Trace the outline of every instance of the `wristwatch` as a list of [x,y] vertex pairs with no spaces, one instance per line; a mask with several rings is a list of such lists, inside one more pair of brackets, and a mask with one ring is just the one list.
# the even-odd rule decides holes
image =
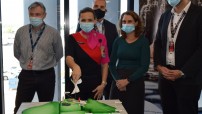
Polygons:
[[107,82],[106,81],[102,81],[101,85],[102,83],[105,87],[107,84]]

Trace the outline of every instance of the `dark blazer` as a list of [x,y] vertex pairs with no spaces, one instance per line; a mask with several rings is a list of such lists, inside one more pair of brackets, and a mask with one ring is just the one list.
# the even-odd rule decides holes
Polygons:
[[[179,82],[186,84],[198,84],[202,85],[202,8],[193,4],[192,3],[180,27],[175,45],[175,69],[181,70],[185,75],[185,77],[179,79]],[[171,10],[167,10],[164,14],[163,13],[159,21],[159,23],[155,42],[154,43],[154,68],[158,65],[166,66],[166,55],[167,35],[167,31],[171,16]]]
[[[112,23],[105,19],[104,18],[103,23],[105,31],[105,36],[107,40],[107,44],[108,48],[109,56],[111,55],[112,46],[115,39],[116,37],[117,39],[118,35],[117,29],[115,25],[115,24]],[[81,29],[79,24],[78,23],[76,32],[80,31]]]

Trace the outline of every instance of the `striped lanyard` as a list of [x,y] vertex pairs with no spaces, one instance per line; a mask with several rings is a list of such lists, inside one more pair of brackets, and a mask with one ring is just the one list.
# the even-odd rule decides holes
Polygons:
[[169,41],[169,52],[174,52],[174,48],[175,48],[173,39],[176,32],[180,23],[185,16],[186,15],[186,11],[185,13],[184,11],[177,23],[175,27],[175,29],[173,25],[174,17],[174,13],[172,13],[171,20],[171,25],[170,23],[171,27],[170,25],[171,33],[171,41]]
[[32,25],[30,23],[29,32],[31,44],[32,52],[33,54],[34,49],[36,46],[40,38],[44,31],[46,25],[44,23],[44,25],[37,38],[34,44],[34,41],[33,43],[32,32]]
[[186,15],[186,11],[185,13],[184,11],[177,23],[175,27],[175,29],[173,25],[174,17],[174,13],[172,13],[171,20],[171,28],[170,26],[171,30],[171,38],[174,38],[174,36],[180,23],[185,16]]

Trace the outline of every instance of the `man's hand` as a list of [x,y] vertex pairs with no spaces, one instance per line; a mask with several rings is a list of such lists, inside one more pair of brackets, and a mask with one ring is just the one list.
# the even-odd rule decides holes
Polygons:
[[158,65],[157,68],[157,69],[163,76],[165,78],[168,80],[175,81],[177,79],[182,77],[182,74],[180,70],[171,70],[163,66]]
[[170,71],[175,79],[175,80],[182,77],[182,72],[179,70],[170,70]]

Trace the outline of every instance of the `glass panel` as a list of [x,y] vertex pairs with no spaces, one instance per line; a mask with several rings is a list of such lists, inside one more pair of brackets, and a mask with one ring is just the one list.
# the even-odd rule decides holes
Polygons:
[[120,15],[124,12],[127,11],[127,0],[121,0],[121,8],[120,12],[121,10]]
[[[0,113],[4,114],[2,113],[4,113],[4,95],[3,88],[4,84],[3,86],[4,82],[2,81],[4,81],[3,72],[3,67],[2,63],[3,65],[2,57],[3,59],[2,50],[2,27],[1,12],[1,8],[0,11],[0,105],[1,103],[0,108]],[[0,0],[0,4],[1,6],[1,2]]]
[[[65,62],[64,64],[65,58],[65,56],[63,56],[63,58],[61,60],[61,81],[59,85],[61,89],[60,94],[61,92],[60,99],[60,100],[64,99],[64,94],[65,96],[64,92],[65,94],[65,64],[64,66]],[[60,0],[60,5],[61,3],[60,8],[60,32],[62,39],[63,45],[64,47],[64,38],[65,40],[64,35],[64,23],[65,25],[64,20],[64,0]]]
[[[24,14],[23,10],[23,1],[21,0],[14,0],[16,1],[10,0],[1,0],[2,20],[2,38],[3,58],[3,70],[4,82],[4,86],[5,106],[5,114],[13,114],[14,104],[15,106],[15,101],[16,89],[18,80],[17,77],[20,71],[20,67],[18,61],[14,58],[13,53],[13,44],[15,33],[18,28],[23,25],[24,20],[23,15]],[[14,9],[18,9],[19,10],[14,10]]]

